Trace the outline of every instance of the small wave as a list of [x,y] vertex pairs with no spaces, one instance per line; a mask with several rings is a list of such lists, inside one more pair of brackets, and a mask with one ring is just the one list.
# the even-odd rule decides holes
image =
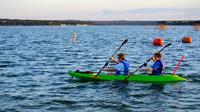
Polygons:
[[19,66],[20,65],[12,61],[0,61],[0,68],[6,68]]
[[71,104],[69,105],[77,103],[77,101],[69,100],[53,100],[51,101],[56,103],[68,105]]
[[0,109],[1,112],[21,112],[21,110],[19,109],[14,108],[16,107],[10,107],[8,108]]
[[22,101],[28,98],[25,96],[19,95],[15,95],[10,97],[14,100],[22,100]]

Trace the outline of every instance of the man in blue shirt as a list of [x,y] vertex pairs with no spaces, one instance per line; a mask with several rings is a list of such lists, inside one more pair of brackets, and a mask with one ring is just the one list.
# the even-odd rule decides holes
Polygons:
[[155,62],[154,63],[152,66],[152,74],[155,75],[161,75],[163,72],[163,64],[161,60],[162,56],[162,54],[160,53],[155,53],[153,58],[151,59]]
[[106,68],[103,70],[107,71],[110,71],[111,72],[115,71],[115,74],[118,75],[128,75],[129,73],[129,69],[130,65],[126,59],[125,58],[125,54],[121,53],[119,54],[118,55],[118,60],[115,60],[113,56],[111,59],[111,60],[117,64],[114,69],[110,68],[111,69]]
[[152,56],[152,60],[154,61],[154,64],[150,67],[152,68],[141,69],[141,71],[151,71],[152,74],[150,75],[162,75],[163,71],[163,64],[161,60],[162,56],[162,54],[160,53],[155,53],[153,58]]

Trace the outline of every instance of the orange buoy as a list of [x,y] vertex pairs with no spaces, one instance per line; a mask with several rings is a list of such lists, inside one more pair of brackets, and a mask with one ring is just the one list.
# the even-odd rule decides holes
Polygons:
[[200,23],[195,23],[197,24],[194,24],[193,28],[195,29],[193,30],[200,31]]
[[153,45],[156,46],[163,46],[164,43],[162,38],[157,38],[153,40]]
[[159,26],[159,30],[166,30],[170,27],[168,27],[167,24],[160,24]]
[[183,39],[182,37],[182,42],[185,43],[192,43],[192,37],[184,37]]

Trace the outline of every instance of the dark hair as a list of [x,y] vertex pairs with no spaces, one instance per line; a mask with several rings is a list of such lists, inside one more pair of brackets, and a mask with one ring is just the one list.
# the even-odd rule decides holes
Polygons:
[[118,59],[121,58],[124,60],[125,58],[125,54],[121,53],[118,54]]
[[163,57],[161,56],[163,55],[159,52],[158,52],[153,55],[159,58]]

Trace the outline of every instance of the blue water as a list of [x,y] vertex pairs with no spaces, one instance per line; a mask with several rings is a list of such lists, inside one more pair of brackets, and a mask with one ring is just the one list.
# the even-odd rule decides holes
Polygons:
[[[0,112],[95,112],[130,112],[134,111],[147,112],[163,111],[172,112],[176,111],[185,112],[193,111],[196,112],[200,111],[200,64],[200,38],[200,32],[195,30],[190,26],[170,26],[170,29],[162,31],[158,30],[155,26],[68,26],[64,27],[54,26],[14,26],[6,27],[0,27]],[[177,72],[184,75],[181,75],[191,81],[172,84],[161,85],[157,85],[137,83],[127,83],[111,81],[93,82],[84,82],[72,78],[66,73],[70,70],[83,70],[98,71],[127,37],[129,40],[122,48],[119,52],[125,52],[131,64],[131,70],[133,71],[162,47],[153,47],[151,41],[157,37],[163,37],[165,45],[172,42],[172,45],[163,51],[163,60],[165,64],[165,72],[171,73],[175,68],[182,55],[186,56]],[[193,36],[193,43],[189,44],[185,44],[181,42],[181,38],[185,36]],[[72,43],[72,33],[77,32],[77,43]],[[147,65],[151,66],[152,62]]]

